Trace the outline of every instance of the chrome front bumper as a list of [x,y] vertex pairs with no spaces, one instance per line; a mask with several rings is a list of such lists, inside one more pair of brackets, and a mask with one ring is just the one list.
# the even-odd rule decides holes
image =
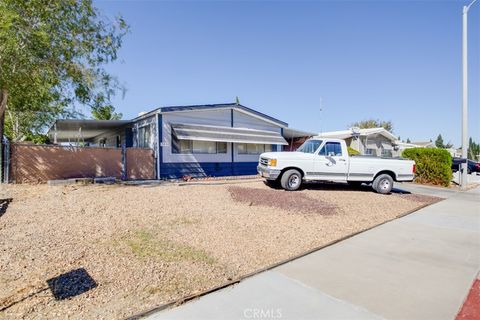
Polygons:
[[281,170],[277,169],[272,169],[264,166],[258,165],[257,167],[257,171],[260,175],[268,180],[275,180],[280,176],[281,172]]

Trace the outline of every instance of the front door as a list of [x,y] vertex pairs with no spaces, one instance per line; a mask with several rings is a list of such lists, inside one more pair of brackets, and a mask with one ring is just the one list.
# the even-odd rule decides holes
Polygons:
[[348,169],[347,160],[348,155],[343,153],[342,147],[340,142],[326,142],[323,146],[315,156],[314,167],[314,178],[318,178],[319,180],[346,181]]

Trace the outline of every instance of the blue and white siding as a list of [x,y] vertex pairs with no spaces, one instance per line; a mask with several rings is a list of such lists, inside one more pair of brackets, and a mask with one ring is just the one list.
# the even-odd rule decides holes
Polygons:
[[[238,127],[273,131],[281,133],[281,127],[259,117],[246,114],[233,109],[226,108],[222,109],[193,110],[185,111],[165,112],[157,116],[162,126],[158,135],[161,140],[158,144],[159,146],[159,178],[178,178],[185,175],[196,176],[220,176],[237,175],[256,174],[256,168],[258,161],[258,155],[250,155],[238,154],[238,150],[235,143],[227,143],[227,152],[223,154],[178,154],[172,152],[172,124],[196,124],[231,127]],[[272,146],[272,150],[276,150],[276,146]]]
[[[247,128],[261,130],[271,131],[281,133],[281,129],[279,126],[261,119],[260,117],[255,117],[236,110],[232,110],[233,122],[232,127]],[[231,161],[235,163],[234,171],[233,175],[252,174],[257,174],[256,168],[258,163],[259,155],[238,154],[237,144],[233,144],[233,161]],[[276,145],[272,146],[272,151],[276,149]]]

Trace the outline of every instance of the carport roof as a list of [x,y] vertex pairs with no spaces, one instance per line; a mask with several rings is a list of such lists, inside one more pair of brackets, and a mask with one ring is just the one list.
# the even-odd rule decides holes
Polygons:
[[317,134],[312,132],[308,132],[291,128],[289,127],[285,127],[287,128],[283,128],[283,137],[288,138],[286,139],[300,138],[316,136]]
[[67,141],[70,139],[75,139],[79,138],[87,140],[99,135],[107,131],[117,129],[132,123],[132,120],[108,120],[64,119],[59,119],[51,126],[48,132],[48,136],[53,140],[56,134],[57,141]]

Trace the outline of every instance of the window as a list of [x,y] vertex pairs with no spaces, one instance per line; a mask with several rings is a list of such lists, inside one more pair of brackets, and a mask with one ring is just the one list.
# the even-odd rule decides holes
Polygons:
[[322,148],[320,152],[319,151],[319,155],[326,156],[342,156],[342,152],[341,145],[339,142],[327,142]]
[[371,148],[367,148],[365,151],[365,155],[376,155],[376,150]]
[[152,127],[151,125],[148,125],[138,128],[138,136],[137,141],[138,143],[138,147],[142,148],[146,148],[151,147],[151,141]]
[[226,154],[227,152],[227,143],[225,142],[217,142],[217,153],[222,154]]
[[227,143],[225,142],[206,141],[188,140],[182,140],[178,139],[174,133],[172,133],[172,153],[177,154],[227,154]]
[[297,150],[298,152],[311,153],[315,153],[317,149],[318,149],[322,142],[322,140],[308,140],[300,146]]
[[268,145],[260,144],[256,144],[238,143],[237,146],[238,154],[243,154],[256,155],[260,154],[264,152],[268,152],[272,150],[272,146],[270,144]]
[[390,149],[383,149],[382,152],[382,157],[391,158],[393,157],[392,150]]
[[208,154],[212,154],[216,153],[216,144],[215,142],[207,141],[194,141],[196,140],[192,141],[192,152],[195,153],[199,154],[203,153]]

